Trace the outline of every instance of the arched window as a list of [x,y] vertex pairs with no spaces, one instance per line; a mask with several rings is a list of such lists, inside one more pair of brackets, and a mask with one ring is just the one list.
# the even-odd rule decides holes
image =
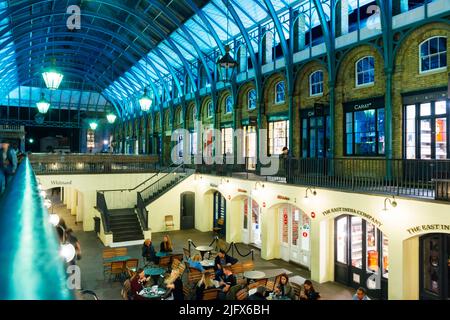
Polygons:
[[367,56],[362,58],[356,62],[356,86],[363,86],[373,84],[375,79],[375,68],[374,70],[375,64],[374,57],[372,56]]
[[225,113],[228,114],[232,113],[233,109],[233,100],[232,96],[228,96],[226,99],[225,109]]
[[207,105],[207,118],[212,118],[214,113],[214,110],[212,102],[210,101]]
[[275,102],[276,104],[280,104],[285,102],[285,82],[283,81],[281,81],[277,83],[275,89]]
[[249,110],[253,110],[256,109],[256,91],[257,90],[253,89],[248,92],[248,108]]
[[420,44],[420,71],[421,73],[439,69],[443,69],[447,67],[447,41],[446,37],[434,37],[428,39]]
[[182,110],[180,109],[178,109],[176,115],[176,122],[177,124],[181,124],[183,123],[182,114]]
[[310,75],[310,96],[315,96],[322,95],[323,93],[323,82],[324,80],[323,75],[323,71],[319,70],[314,72]]

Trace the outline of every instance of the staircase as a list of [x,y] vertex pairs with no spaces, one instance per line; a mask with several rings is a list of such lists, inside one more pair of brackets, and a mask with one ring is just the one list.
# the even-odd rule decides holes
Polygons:
[[110,229],[113,234],[113,243],[122,242],[128,242],[133,241],[144,240],[144,235],[137,215],[134,209],[118,209],[114,210],[109,210],[109,219]]

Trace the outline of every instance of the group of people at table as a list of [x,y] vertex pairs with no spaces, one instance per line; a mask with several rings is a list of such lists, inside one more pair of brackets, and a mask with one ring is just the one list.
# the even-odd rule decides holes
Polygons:
[[[201,255],[197,254],[188,259],[187,264],[190,268],[195,269],[202,273],[201,280],[195,285],[193,298],[197,300],[203,300],[204,290],[215,289],[219,289],[218,299],[225,301],[231,292],[231,288],[236,287],[238,283],[237,277],[233,272],[231,266],[239,262],[236,258],[229,256],[225,251],[220,250],[212,263],[203,263]],[[149,297],[146,293],[150,293],[150,297],[156,297],[167,300],[185,300],[184,294],[182,276],[186,267],[184,263],[180,263],[175,267],[155,279],[154,275],[149,275],[145,268],[138,269],[136,273],[130,280],[130,289],[128,293],[128,299],[144,299]],[[248,300],[269,300],[274,299],[295,300],[295,293],[293,287],[290,285],[288,275],[282,274],[273,290],[267,290],[265,286],[259,286],[254,290],[249,292]],[[142,248],[142,255],[147,262],[151,264],[158,264],[161,254],[157,254],[150,239],[146,240]],[[307,279],[304,284],[304,289],[300,296],[301,300],[316,300],[321,296],[315,291],[312,282]],[[165,236],[160,245],[160,251],[163,255],[172,253],[173,247],[169,236]]]

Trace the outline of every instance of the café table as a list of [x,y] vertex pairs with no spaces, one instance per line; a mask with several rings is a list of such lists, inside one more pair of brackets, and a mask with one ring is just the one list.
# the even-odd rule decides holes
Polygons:
[[156,267],[148,267],[144,269],[144,272],[145,276],[151,276],[153,283],[157,283],[158,282],[158,278],[163,275],[166,271],[164,268]]
[[132,259],[132,257],[128,256],[117,256],[115,257],[104,259],[104,263],[121,262],[122,262]]
[[256,271],[256,270],[254,271],[248,271],[244,272],[243,276],[247,279],[247,284],[251,284],[249,283],[253,280],[260,280],[266,278],[266,274],[265,273],[261,271]]
[[199,246],[195,248],[198,252],[199,250],[202,260],[204,260],[204,256],[207,252],[211,252],[214,248],[210,246]]
[[171,253],[165,252],[157,252],[156,255],[156,257],[160,257],[158,258],[165,257],[171,255]]

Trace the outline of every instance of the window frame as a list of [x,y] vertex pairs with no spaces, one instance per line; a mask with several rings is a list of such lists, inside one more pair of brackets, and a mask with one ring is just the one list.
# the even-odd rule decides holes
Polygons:
[[[372,86],[375,84],[375,80],[376,76],[375,71],[375,62],[376,64],[375,57],[372,55],[368,55],[358,59],[355,63],[355,84],[356,88],[360,88]],[[373,82],[358,84],[358,74],[361,73],[369,72],[371,70],[364,70],[360,72],[358,72],[358,63],[362,62],[362,61],[367,58],[372,58],[373,60],[373,75],[374,73]]]
[[[207,110],[206,109],[207,115],[207,119],[212,119],[214,114],[214,110],[211,110],[211,107],[213,109],[214,109],[212,101],[209,101],[206,106]],[[212,111],[211,115],[210,113]]]
[[[309,89],[310,97],[314,97],[323,96],[324,92],[324,74],[323,70],[317,70],[313,72],[312,72],[309,77]],[[319,82],[313,84],[312,81],[313,76],[318,73],[320,73],[322,74],[322,78],[321,82]],[[322,85],[322,91],[319,93],[317,93],[313,94],[313,86],[316,86],[320,84],[321,83]]]
[[442,35],[437,35],[426,39],[420,43],[418,47],[419,61],[419,74],[425,74],[438,72],[447,70],[447,64],[445,67],[441,67],[427,70],[423,71],[422,68],[422,55],[421,51],[422,47],[425,43],[427,43],[433,39],[438,38],[444,38],[446,42],[445,51],[434,53],[436,54],[430,54],[430,53],[425,57],[429,57],[434,55],[438,56],[443,53],[448,54],[447,49],[447,37]]
[[[257,101],[256,94],[256,89],[251,89],[247,94],[247,109],[250,110],[256,110],[256,99]],[[251,104],[250,102],[253,100],[250,97],[250,96],[254,91],[255,96],[254,101],[254,107],[250,108]]]
[[[282,81],[278,81],[275,85],[275,105],[278,105],[286,103],[286,84],[284,80],[280,80]],[[283,84],[284,89],[283,92],[284,99],[279,101],[278,100],[278,86],[283,83]]]
[[[230,95],[226,97],[225,102],[225,114],[232,114],[233,112],[233,97]],[[231,101],[231,109],[229,112],[228,109],[229,101]]]

